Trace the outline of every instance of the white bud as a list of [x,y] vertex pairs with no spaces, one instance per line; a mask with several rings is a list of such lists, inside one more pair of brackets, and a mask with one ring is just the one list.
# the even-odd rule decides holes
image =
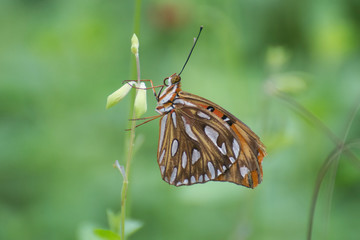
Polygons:
[[142,115],[147,111],[147,107],[146,92],[147,92],[145,83],[143,82],[142,81],[138,87],[142,89],[138,89],[136,95],[134,105],[135,114],[138,119],[141,115]]
[[133,81],[125,84],[120,88],[113,93],[108,96],[106,105],[106,109],[107,109],[115,105],[120,101],[128,94],[132,87],[133,86],[137,84],[135,83],[137,82]]
[[135,33],[134,33],[131,39],[131,52],[136,55],[137,53],[138,55],[139,47],[139,41]]

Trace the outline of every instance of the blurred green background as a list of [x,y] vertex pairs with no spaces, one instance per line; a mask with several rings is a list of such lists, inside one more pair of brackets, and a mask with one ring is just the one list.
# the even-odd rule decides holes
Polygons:
[[[360,88],[360,4],[359,0],[327,1],[244,0],[172,1],[142,1],[139,39],[142,78],[161,84],[164,78],[180,70],[201,24],[204,30],[191,59],[182,76],[184,90],[207,98],[221,105],[249,125],[261,138],[267,147],[268,155],[263,162],[264,182],[253,190],[228,183],[210,183],[176,188],[162,181],[156,158],[158,135],[158,120],[137,128],[137,142],[143,142],[134,157],[130,177],[128,217],[141,221],[145,225],[130,239],[306,239],[312,197],[318,172],[335,145],[320,127],[297,111],[293,104],[278,97],[277,93],[283,93],[320,119],[335,135],[342,139],[352,113],[359,102]],[[124,161],[125,129],[127,125],[130,97],[109,110],[105,110],[106,97],[122,85],[122,81],[130,78],[133,58],[130,51],[130,41],[134,26],[134,1],[94,0],[1,0],[0,6],[0,239],[92,239],[88,235],[92,228],[107,228],[106,209],[119,210],[122,176],[112,167],[115,160]],[[313,234],[314,239],[359,239],[360,187],[359,161],[342,154],[338,164],[334,164],[326,176],[321,189],[315,214]],[[356,114],[346,141],[358,140],[360,133],[360,115]],[[147,116],[155,115],[156,101],[149,91]],[[354,155],[359,156],[359,145],[351,145]]]

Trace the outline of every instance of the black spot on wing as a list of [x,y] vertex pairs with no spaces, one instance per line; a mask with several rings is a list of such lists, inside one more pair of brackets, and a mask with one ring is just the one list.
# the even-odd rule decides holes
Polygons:
[[216,109],[215,108],[211,106],[208,106],[207,109],[212,112]]
[[231,126],[233,123],[225,114],[224,116],[223,114],[222,119]]

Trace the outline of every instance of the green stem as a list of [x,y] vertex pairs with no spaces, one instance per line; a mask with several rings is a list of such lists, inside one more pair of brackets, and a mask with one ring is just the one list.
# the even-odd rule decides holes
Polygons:
[[[135,137],[135,130],[136,122],[131,120],[130,127],[130,135],[128,136],[128,140],[126,161],[125,176],[123,177],[123,181],[121,199],[121,240],[125,240],[125,228],[126,210],[126,206],[128,186],[128,176],[129,176],[131,160],[133,155],[133,148]],[[135,6],[134,23],[134,33],[139,37],[140,28],[141,6],[141,0],[136,0]],[[132,80],[137,76],[138,82],[140,81],[140,69],[139,56],[137,55],[135,59],[136,61],[132,68]],[[131,109],[129,115],[131,119],[135,119],[135,112],[134,108],[135,94],[132,94]]]
[[140,27],[141,11],[141,0],[136,0],[135,6],[134,23],[134,32],[139,38]]
[[[123,177],[123,181],[121,199],[121,239],[125,239],[125,226],[126,206],[127,195],[128,185],[128,177],[130,169],[130,165],[133,154],[133,148],[135,136],[135,121],[131,121],[131,124],[128,149],[127,153],[126,164],[125,174]],[[130,117],[131,115],[133,120],[135,117],[135,112],[133,108],[131,112],[130,113]]]

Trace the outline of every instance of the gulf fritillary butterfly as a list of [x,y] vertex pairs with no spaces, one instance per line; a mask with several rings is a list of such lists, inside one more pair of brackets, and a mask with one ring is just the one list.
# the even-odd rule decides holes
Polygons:
[[263,181],[262,160],[266,154],[265,147],[258,136],[245,124],[220,106],[204,98],[181,90],[181,79],[180,75],[188,61],[201,32],[201,28],[183,68],[179,74],[174,74],[164,79],[164,85],[156,86],[161,88],[157,95],[151,80],[150,80],[157,102],[156,111],[161,114],[150,119],[150,121],[160,117],[160,133],[157,156],[158,162],[163,180],[172,185],[178,186],[189,185],[211,181],[226,181],[253,188]]

